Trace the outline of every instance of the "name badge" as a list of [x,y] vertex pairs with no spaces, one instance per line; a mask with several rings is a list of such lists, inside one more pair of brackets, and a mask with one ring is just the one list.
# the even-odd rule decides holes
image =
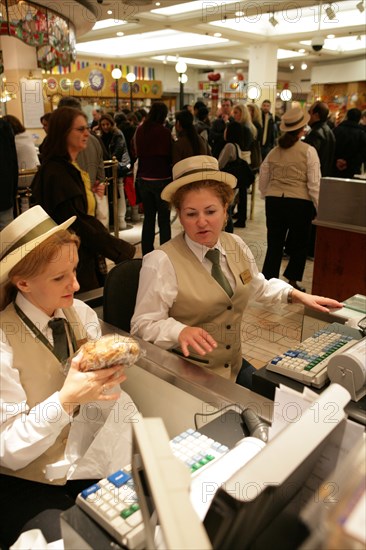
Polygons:
[[252,279],[252,277],[249,270],[245,270],[240,274],[240,278],[242,282],[244,285],[250,283]]

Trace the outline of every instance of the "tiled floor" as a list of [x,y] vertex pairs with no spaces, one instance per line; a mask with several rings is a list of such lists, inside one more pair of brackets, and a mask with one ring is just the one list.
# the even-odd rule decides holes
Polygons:
[[[242,348],[244,357],[257,368],[264,366],[273,356],[284,351],[296,342],[300,342],[303,311],[303,306],[297,305],[277,305],[269,308],[254,304],[247,308],[243,319],[242,330]],[[234,229],[245,241],[251,249],[257,262],[258,268],[262,268],[266,250],[266,229],[264,207],[264,201],[260,199],[257,191],[254,198],[254,211],[253,220],[248,220],[246,229]],[[136,243],[140,241],[142,221],[120,232],[120,237],[131,242]],[[313,269],[313,262],[307,261],[304,276],[302,283],[310,293],[311,292]],[[175,220],[172,225],[173,236],[177,234],[181,228],[178,220]],[[136,257],[141,256],[141,248],[138,244]],[[248,212],[250,208],[251,196],[248,196]],[[284,260],[282,273],[286,264]]]

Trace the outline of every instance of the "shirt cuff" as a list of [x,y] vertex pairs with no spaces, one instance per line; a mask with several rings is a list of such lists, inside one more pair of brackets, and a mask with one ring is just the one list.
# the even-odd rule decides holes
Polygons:
[[67,425],[71,421],[72,417],[65,411],[61,404],[59,396],[59,392],[57,391],[41,403],[35,408],[41,407],[41,414],[43,419],[50,423],[60,423],[62,426],[62,428]]

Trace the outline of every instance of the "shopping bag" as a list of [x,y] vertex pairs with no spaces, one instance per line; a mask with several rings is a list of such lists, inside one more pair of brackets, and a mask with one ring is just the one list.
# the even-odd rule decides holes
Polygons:
[[102,198],[97,195],[95,195],[96,203],[96,217],[108,230],[109,228],[109,211],[108,196],[104,194]]

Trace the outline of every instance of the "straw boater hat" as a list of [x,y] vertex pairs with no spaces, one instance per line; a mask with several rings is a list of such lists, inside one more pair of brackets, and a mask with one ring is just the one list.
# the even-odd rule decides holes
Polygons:
[[0,263],[0,284],[6,283],[10,270],[36,247],[55,233],[61,230],[66,229],[75,221],[76,216],[71,217],[66,221],[59,225],[51,219],[41,206],[34,206],[16,218],[2,230],[0,236],[1,240]]
[[226,172],[219,171],[218,160],[212,156],[202,155],[195,156],[189,157],[177,163],[173,167],[173,181],[165,187],[161,194],[162,199],[169,202],[173,194],[181,187],[190,183],[208,180],[212,180],[228,184],[231,188],[235,188],[237,182],[236,177]]
[[295,107],[285,112],[281,119],[280,128],[281,132],[288,132],[297,130],[304,127],[308,122],[310,118],[309,114],[304,112],[300,107]]

